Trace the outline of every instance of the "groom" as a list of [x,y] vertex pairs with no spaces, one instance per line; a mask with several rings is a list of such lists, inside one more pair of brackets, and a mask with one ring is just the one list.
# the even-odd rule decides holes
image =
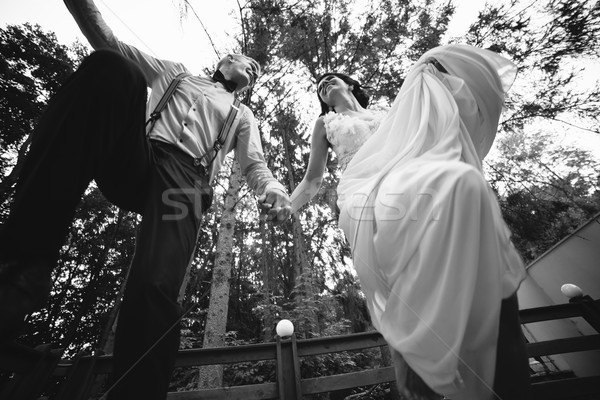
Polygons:
[[[34,133],[29,155],[19,180],[10,216],[0,231],[0,341],[10,341],[16,337],[25,315],[43,306],[51,287],[50,275],[78,203],[89,182],[94,179],[105,196],[120,207],[143,215],[117,328],[114,353],[114,385],[109,394],[110,399],[165,399],[179,343],[179,329],[175,328],[181,314],[177,296],[197,239],[202,213],[209,208],[212,198],[211,183],[229,151],[234,150],[249,185],[261,198],[263,211],[272,222],[281,223],[290,216],[290,201],[285,189],[266,167],[257,125],[252,112],[246,106],[233,104],[235,96],[254,84],[260,73],[258,62],[242,55],[229,55],[221,60],[213,77],[186,76],[150,132],[145,131],[146,112],[152,111],[173,78],[188,71],[182,64],[155,58],[119,41],[105,23],[92,0],[65,0],[67,7],[96,52],[87,57],[50,102]],[[236,116],[222,143],[222,152],[214,143],[231,109]],[[146,110],[147,87],[152,89]]]

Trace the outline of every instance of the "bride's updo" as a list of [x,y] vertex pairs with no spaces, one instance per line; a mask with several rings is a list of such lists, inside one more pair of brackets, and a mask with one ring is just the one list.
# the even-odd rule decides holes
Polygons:
[[[359,103],[362,107],[367,108],[369,103],[370,97],[361,84],[356,80],[352,78],[348,75],[341,73],[326,73],[317,78],[317,88],[322,79],[328,76],[333,76],[337,77],[341,79],[346,83],[353,86],[352,92],[354,96]],[[324,115],[330,111],[330,107],[322,100],[321,96],[317,93],[318,98],[321,106],[321,112],[320,116]]]

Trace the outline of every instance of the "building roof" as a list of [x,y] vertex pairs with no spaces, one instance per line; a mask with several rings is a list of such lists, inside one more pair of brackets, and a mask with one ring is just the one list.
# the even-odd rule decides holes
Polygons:
[[526,267],[528,273],[556,303],[563,303],[565,299],[559,288],[564,284],[569,283],[577,285],[583,290],[584,294],[589,295],[594,299],[600,298],[600,212],[593,217],[540,256]]

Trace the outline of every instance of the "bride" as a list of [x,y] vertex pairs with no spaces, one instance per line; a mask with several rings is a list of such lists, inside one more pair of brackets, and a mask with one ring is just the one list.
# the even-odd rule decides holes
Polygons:
[[322,181],[329,146],[336,153],[342,173],[338,188],[339,224],[351,246],[355,266],[374,326],[384,337],[392,350],[398,387],[405,397],[413,399],[436,399],[446,396],[454,400],[526,399],[529,380],[528,359],[518,317],[517,289],[525,274],[521,259],[510,240],[510,233],[503,220],[495,195],[483,177],[481,162],[493,143],[505,95],[516,75],[516,68],[510,61],[493,52],[464,45],[452,45],[435,48],[425,53],[410,71],[390,110],[386,112],[367,109],[369,99],[359,82],[343,74],[327,73],[318,80],[317,92],[323,113],[316,121],[312,135],[310,158],[304,178],[292,195],[292,211],[296,212],[316,194]]

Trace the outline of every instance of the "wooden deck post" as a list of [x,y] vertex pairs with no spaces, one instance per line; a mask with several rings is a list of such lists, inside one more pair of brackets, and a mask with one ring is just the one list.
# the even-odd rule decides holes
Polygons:
[[569,302],[581,304],[583,309],[582,313],[582,317],[600,334],[600,300],[595,300],[587,295],[583,296],[575,297],[570,299]]
[[278,336],[276,337],[277,349],[277,382],[280,400],[302,400],[302,394],[300,380],[300,371],[295,333],[288,339],[283,339]]

